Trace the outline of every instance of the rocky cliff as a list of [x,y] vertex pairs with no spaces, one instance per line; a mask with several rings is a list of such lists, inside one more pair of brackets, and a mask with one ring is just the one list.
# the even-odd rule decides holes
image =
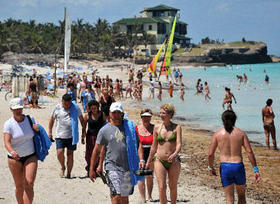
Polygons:
[[231,47],[211,48],[205,49],[201,55],[199,56],[189,56],[183,53],[182,54],[178,54],[173,56],[175,62],[178,63],[194,63],[203,64],[212,63],[235,64],[246,64],[263,63],[272,62],[272,61],[271,57],[267,55],[267,46],[264,44],[262,44],[257,46],[243,47]]

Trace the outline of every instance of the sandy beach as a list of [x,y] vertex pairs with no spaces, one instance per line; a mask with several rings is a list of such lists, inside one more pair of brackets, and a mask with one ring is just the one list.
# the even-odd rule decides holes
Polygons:
[[[72,173],[72,179],[59,178],[59,165],[56,157],[55,144],[52,145],[49,154],[44,162],[39,162],[36,180],[34,190],[35,192],[34,203],[110,203],[109,188],[98,178],[96,182],[92,183],[90,179],[86,177],[86,172],[84,168],[86,164],[84,157],[85,151],[85,146],[79,143],[74,154],[74,165]],[[182,162],[182,168],[178,185],[178,203],[202,203],[225,203],[224,193],[223,193],[219,177],[211,177],[208,172],[207,167],[207,153],[209,146],[212,133],[208,131],[190,129],[186,124],[182,124],[183,128],[183,147],[181,152]],[[280,164],[280,155],[279,151],[268,150],[263,147],[253,147],[262,177],[261,183],[257,185],[254,183],[252,168],[247,158],[246,153],[244,153],[244,160],[247,176],[247,203],[280,203],[280,186],[279,182],[280,174],[279,168]],[[7,154],[3,142],[3,135],[0,147],[1,166],[0,164],[0,203],[16,203],[13,180],[7,165]],[[42,109],[24,109],[24,113],[31,115],[35,118],[36,122],[40,124],[47,130],[51,113],[55,105],[60,102],[61,97],[65,90],[59,90],[58,94],[59,98],[52,98],[44,97],[45,100],[50,102],[42,104]],[[119,67],[109,67],[107,63],[97,65],[100,77],[108,74],[113,79],[118,78],[126,82],[128,78],[125,68],[122,73]],[[0,127],[2,131],[4,122],[12,116],[8,103],[4,98],[4,93],[0,91],[0,100],[2,104],[0,107]],[[123,102],[124,108],[129,115],[129,119],[133,120],[137,125],[140,121],[139,113],[140,109],[135,108],[134,101],[130,99]],[[134,190],[134,194],[130,198],[130,203],[141,203],[140,196],[137,185]],[[156,180],[154,179],[153,199],[158,200],[158,190]],[[144,99],[148,94],[148,87],[144,87]],[[216,168],[218,168],[218,152],[216,155]],[[157,123],[158,117],[154,116],[152,122]]]

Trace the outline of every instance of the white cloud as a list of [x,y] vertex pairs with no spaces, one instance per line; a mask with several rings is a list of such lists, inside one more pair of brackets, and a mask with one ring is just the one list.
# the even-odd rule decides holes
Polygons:
[[226,1],[218,1],[221,3],[217,3],[217,5],[216,10],[220,12],[226,13],[226,12],[230,11],[231,7],[232,7],[232,3],[230,1],[224,0]]
[[34,7],[38,4],[38,0],[20,0],[18,1],[21,6],[24,7],[28,7],[29,6]]

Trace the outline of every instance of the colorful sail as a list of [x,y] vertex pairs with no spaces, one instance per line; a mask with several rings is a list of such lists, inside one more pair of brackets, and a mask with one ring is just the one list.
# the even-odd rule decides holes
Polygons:
[[65,31],[64,48],[64,70],[65,74],[67,72],[67,68],[70,56],[71,37],[71,24],[67,8],[65,8]]
[[174,19],[172,29],[168,42],[168,44],[166,52],[166,66],[168,74],[171,75],[171,55],[173,43],[173,41],[175,30],[176,24],[177,14]]
[[166,64],[166,52],[164,58],[164,59],[162,64],[160,72],[160,76],[163,75],[168,75]]
[[157,63],[162,50],[164,46],[166,41],[164,41],[164,42],[158,51],[156,55],[150,65],[147,71],[150,72],[154,73],[156,70]]

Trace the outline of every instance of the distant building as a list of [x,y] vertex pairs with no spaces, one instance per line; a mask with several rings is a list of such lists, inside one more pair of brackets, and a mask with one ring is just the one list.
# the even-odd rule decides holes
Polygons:
[[[178,13],[179,9],[171,7],[164,5],[160,5],[150,8],[143,8],[145,9],[139,13],[141,13],[141,17],[128,18],[124,18],[118,21],[113,23],[114,25],[119,27],[120,31],[124,33],[131,32],[137,27],[139,29],[146,32],[148,34],[156,36],[156,43],[159,44],[155,46],[149,45],[148,47],[153,55],[158,48],[160,44],[162,44],[171,32],[172,26],[173,21],[176,14]],[[174,39],[173,42],[177,47],[189,47],[191,38],[186,37],[187,33],[187,23],[183,22],[179,20],[180,16],[181,15],[177,15],[177,20]],[[143,48],[142,51],[143,53]]]

